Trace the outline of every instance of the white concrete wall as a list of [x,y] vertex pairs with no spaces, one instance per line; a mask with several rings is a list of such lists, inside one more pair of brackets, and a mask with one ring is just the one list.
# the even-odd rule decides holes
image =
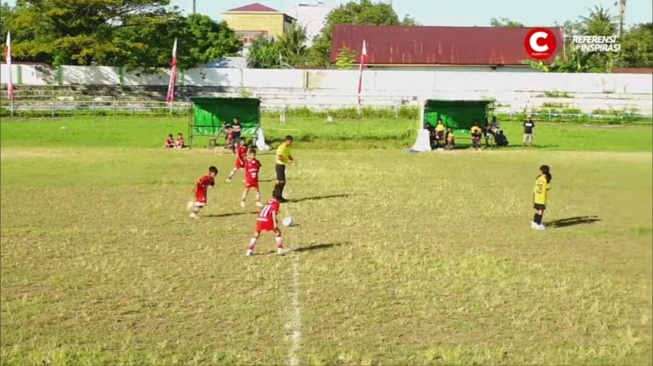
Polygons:
[[[365,71],[363,77],[363,94],[370,96],[391,96],[454,99],[495,98],[500,104],[509,105],[511,109],[536,108],[544,103],[565,103],[567,108],[578,108],[584,110],[633,108],[649,113],[653,110],[651,104],[653,81],[650,75],[624,74],[555,74],[532,72],[508,72],[445,70],[421,71],[376,70]],[[258,95],[280,93],[285,93],[278,104],[307,101],[308,94],[312,104],[328,104],[349,105],[356,102],[355,94],[358,82],[358,70],[268,70],[246,69],[191,69],[180,74],[179,84],[189,86],[217,86],[238,89],[244,88]],[[19,84],[17,74],[20,68],[21,84],[28,85],[76,84],[119,85],[132,86],[143,85],[167,85],[169,81],[169,70],[164,70],[154,75],[142,75],[135,72],[123,72],[121,78],[121,69],[114,67],[93,67],[65,66],[58,70],[41,66],[13,65],[13,82]],[[7,65],[1,64],[0,81],[5,85],[8,74]],[[547,99],[545,94],[551,92],[568,93],[565,98]]]

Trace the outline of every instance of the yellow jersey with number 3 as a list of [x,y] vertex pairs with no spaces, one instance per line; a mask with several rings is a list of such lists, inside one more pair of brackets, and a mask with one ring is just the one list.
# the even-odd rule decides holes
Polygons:
[[534,189],[534,203],[539,204],[546,205],[548,197],[548,192],[550,189],[550,184],[547,180],[546,175],[539,175],[536,179]]

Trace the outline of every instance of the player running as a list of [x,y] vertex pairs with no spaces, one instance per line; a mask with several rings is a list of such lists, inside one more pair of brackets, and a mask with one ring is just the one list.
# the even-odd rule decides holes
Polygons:
[[242,193],[241,207],[245,207],[245,201],[247,197],[248,193],[250,189],[255,189],[256,193],[256,203],[255,203],[258,207],[262,207],[263,205],[260,201],[259,176],[259,171],[262,166],[259,160],[256,159],[256,150],[252,148],[249,151],[244,165],[245,175],[245,186],[243,194]]
[[535,183],[533,197],[535,213],[531,228],[538,230],[544,230],[545,228],[543,224],[542,225],[543,214],[545,210],[548,197],[548,193],[550,189],[550,184],[552,177],[550,173],[550,168],[547,164],[540,167],[540,173],[537,177]]
[[277,216],[280,210],[280,197],[275,194],[259,212],[257,216],[257,223],[255,232],[253,236],[250,240],[250,244],[246,253],[247,256],[252,256],[261,232],[274,232],[278,255],[285,255],[288,251],[282,243],[282,238],[280,230],[277,223]]
[[218,174],[218,170],[215,166],[211,166],[207,174],[199,178],[194,187],[193,191],[195,194],[195,202],[192,201],[188,202],[187,208],[190,213],[190,217],[195,219],[199,219],[199,213],[202,208],[206,205],[208,189],[210,187],[214,187],[215,183],[214,178]]
[[237,154],[235,164],[235,166],[230,173],[226,181],[231,183],[231,180],[238,170],[245,168],[245,164],[248,152],[248,149],[245,141],[243,140],[236,143],[235,149]]

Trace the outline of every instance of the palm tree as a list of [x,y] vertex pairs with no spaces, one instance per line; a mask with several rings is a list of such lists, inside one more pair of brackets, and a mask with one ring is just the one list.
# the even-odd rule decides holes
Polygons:
[[590,13],[588,16],[581,16],[582,29],[582,33],[586,35],[611,36],[614,35],[618,25],[615,22],[615,17],[606,9],[601,6],[594,6],[594,9],[588,9]]
[[306,64],[308,53],[308,47],[306,46],[308,39],[305,27],[295,24],[294,24],[278,39],[281,56],[286,62],[292,66],[302,66]]

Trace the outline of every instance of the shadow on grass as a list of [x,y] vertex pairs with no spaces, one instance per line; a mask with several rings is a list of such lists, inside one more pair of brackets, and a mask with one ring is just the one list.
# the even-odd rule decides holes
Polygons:
[[[328,249],[345,245],[351,244],[351,242],[345,241],[346,242],[327,243],[317,244],[303,247],[293,248],[289,248],[289,254],[294,253],[306,252],[311,251]],[[274,249],[273,251],[269,251],[259,254],[262,255],[272,255],[278,253]]]
[[545,226],[552,228],[561,228],[579,225],[586,224],[590,224],[601,221],[595,214],[591,216],[580,216],[562,219],[552,221],[545,223]]
[[339,242],[335,243],[329,243],[317,244],[304,247],[300,247],[292,249],[291,251],[294,252],[302,252],[318,250],[327,249],[341,246],[351,244],[350,242]]
[[349,197],[352,195],[348,194],[335,194],[331,195],[327,195],[319,196],[307,197],[296,199],[289,199],[288,202],[292,202],[294,203],[308,201],[319,200],[333,198],[340,198]]
[[244,215],[249,214],[256,214],[259,212],[255,211],[250,211],[252,212],[236,212],[220,214],[215,214],[205,215],[204,217],[220,218],[224,217],[228,217]]

